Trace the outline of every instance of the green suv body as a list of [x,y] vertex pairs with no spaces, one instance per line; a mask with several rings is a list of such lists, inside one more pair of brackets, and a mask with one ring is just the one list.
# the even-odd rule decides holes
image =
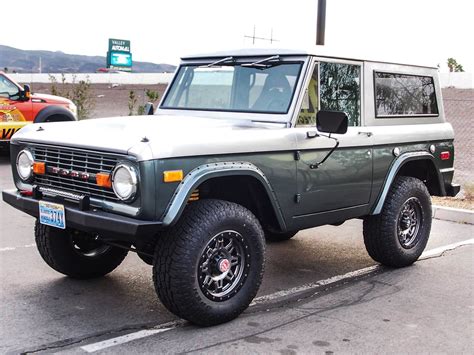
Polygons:
[[23,129],[11,139],[11,158],[16,191],[3,191],[4,201],[37,218],[35,237],[41,255],[52,268],[71,277],[86,278],[104,275],[118,266],[130,250],[136,251],[143,260],[152,265],[157,294],[166,307],[179,316],[198,324],[211,325],[227,321],[242,313],[257,293],[263,273],[265,240],[283,241],[292,237],[300,230],[326,224],[339,224],[351,218],[362,218],[364,222],[364,242],[371,257],[383,264],[399,268],[415,262],[425,248],[431,228],[431,196],[455,196],[460,187],[453,184],[454,135],[451,125],[445,121],[441,91],[436,68],[319,56],[301,51],[249,50],[184,57],[154,116],[110,118],[72,123],[33,124]]

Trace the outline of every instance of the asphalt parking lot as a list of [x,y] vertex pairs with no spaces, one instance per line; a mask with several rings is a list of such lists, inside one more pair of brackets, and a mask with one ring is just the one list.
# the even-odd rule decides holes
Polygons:
[[[472,352],[474,346],[474,263],[473,226],[435,220],[427,250],[439,248],[411,267],[397,270],[376,267],[364,249],[360,220],[352,220],[338,227],[328,226],[302,231],[291,241],[267,245],[267,260],[265,277],[256,302],[238,320],[211,328],[199,328],[177,319],[162,307],[155,294],[151,278],[151,268],[131,253],[119,268],[104,278],[90,281],[71,280],[55,272],[43,262],[34,245],[32,218],[0,202],[0,353],[49,352],[82,353],[173,353],[188,352],[211,353],[325,353],[348,352],[367,353]],[[8,157],[2,156],[0,160],[0,189],[13,188]]]

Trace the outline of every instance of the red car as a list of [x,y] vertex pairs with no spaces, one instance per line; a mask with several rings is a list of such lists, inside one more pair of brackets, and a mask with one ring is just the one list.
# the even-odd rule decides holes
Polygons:
[[44,94],[34,94],[30,92],[30,87],[26,85],[22,87],[2,71],[0,71],[0,146],[6,146],[14,133],[27,124],[58,121],[72,121],[77,120],[77,109],[75,104],[70,100],[66,98]]

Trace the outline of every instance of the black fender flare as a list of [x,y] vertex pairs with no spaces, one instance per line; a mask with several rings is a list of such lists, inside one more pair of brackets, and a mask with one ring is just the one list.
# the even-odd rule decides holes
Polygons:
[[202,165],[197,167],[186,175],[177,188],[166,209],[162,219],[163,226],[170,226],[176,223],[183,211],[193,191],[200,185],[207,180],[217,177],[230,176],[250,176],[257,179],[263,186],[268,196],[281,230],[286,230],[286,224],[274,191],[264,173],[257,167],[253,164],[248,162],[221,162]]
[[50,117],[54,115],[57,115],[65,117],[64,121],[76,121],[77,119],[69,110],[61,106],[56,106],[52,105],[54,106],[48,106],[39,111],[34,120],[34,123],[41,123],[46,122],[46,120]]

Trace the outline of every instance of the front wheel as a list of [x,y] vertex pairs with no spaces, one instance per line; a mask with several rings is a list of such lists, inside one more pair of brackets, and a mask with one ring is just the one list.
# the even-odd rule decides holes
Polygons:
[[410,265],[418,259],[424,250],[428,241],[431,228],[432,216],[431,201],[429,193],[425,185],[421,180],[411,177],[401,177],[395,179],[386,198],[382,211],[379,215],[365,217],[363,225],[364,243],[369,254],[374,260],[390,267],[402,267]]
[[164,234],[160,236],[156,247],[153,271],[153,277],[156,291],[163,304],[173,313],[198,325],[208,326],[226,322],[236,317],[246,309],[257,293],[262,279],[264,268],[264,234],[259,222],[251,212],[238,204],[219,200],[203,200],[189,204],[177,224]]
[[107,245],[95,239],[93,235],[73,229],[68,229],[64,230],[43,225],[36,221],[35,228],[35,239],[38,250],[41,256],[48,265],[55,270],[63,274],[74,278],[85,279],[99,277],[111,272],[122,263],[128,252],[128,250]]

